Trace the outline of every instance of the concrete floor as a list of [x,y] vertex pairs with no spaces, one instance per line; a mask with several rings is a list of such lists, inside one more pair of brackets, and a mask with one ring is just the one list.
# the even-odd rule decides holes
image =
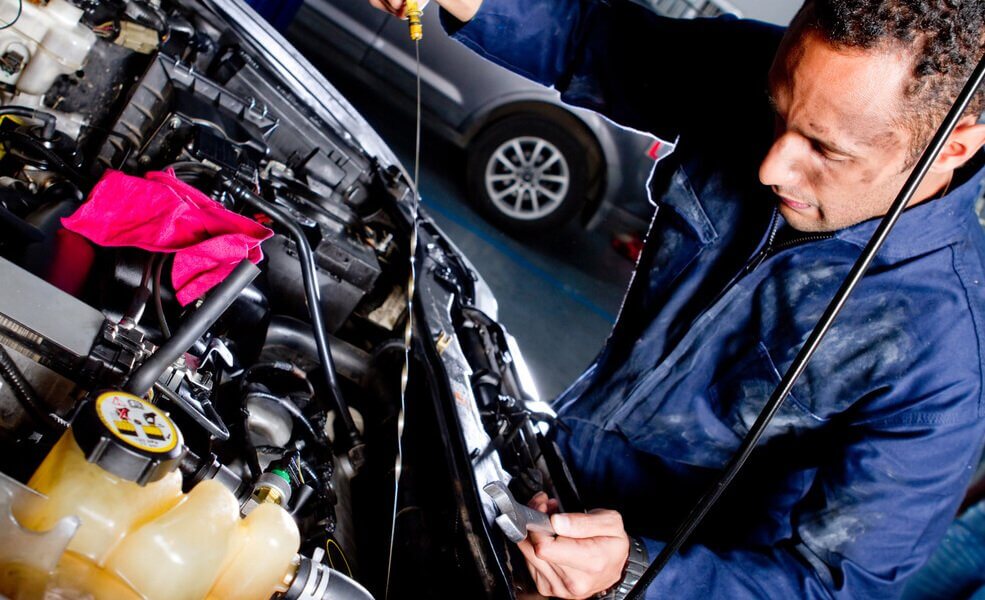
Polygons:
[[[482,219],[465,200],[464,159],[462,152],[425,131],[422,141],[421,194],[424,208],[470,260],[491,288],[500,305],[499,319],[516,339],[530,367],[543,400],[553,398],[570,384],[590,363],[601,347],[613,324],[632,270],[631,261],[617,254],[610,246],[609,235],[599,231],[587,232],[575,223],[549,235],[522,241],[511,238]],[[410,173],[413,168],[413,120],[394,118],[394,113],[375,107],[372,100],[340,85],[341,89],[395,151]]]

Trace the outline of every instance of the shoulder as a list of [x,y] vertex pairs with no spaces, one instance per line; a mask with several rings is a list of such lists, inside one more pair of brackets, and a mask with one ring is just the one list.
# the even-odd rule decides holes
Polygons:
[[[830,416],[848,409],[865,397],[870,407],[889,412],[920,402],[922,414],[946,415],[947,419],[977,419],[983,390],[982,308],[985,303],[981,288],[969,290],[970,279],[953,267],[967,251],[951,245],[920,256],[877,263],[861,281],[828,332],[794,393],[818,415]],[[781,364],[789,365],[840,286],[857,256],[857,250],[838,240],[831,240],[791,255],[777,266],[777,274],[764,283],[758,302],[778,314],[772,332],[771,350]]]

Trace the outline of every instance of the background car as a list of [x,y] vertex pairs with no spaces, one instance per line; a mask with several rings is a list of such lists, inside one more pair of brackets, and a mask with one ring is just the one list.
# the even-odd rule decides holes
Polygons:
[[[549,230],[577,216],[590,228],[604,223],[613,230],[642,229],[653,213],[644,186],[653,162],[672,152],[673,144],[620,127],[594,113],[561,104],[558,92],[534,83],[485,60],[442,33],[434,32],[420,45],[424,124],[466,151],[467,188],[469,197],[487,218],[509,232],[522,233]],[[305,0],[286,36],[337,85],[356,82],[375,92],[373,97],[391,105],[401,117],[414,114],[416,86],[414,45],[408,37],[407,24],[371,7],[368,3],[349,0]],[[709,16],[735,10],[723,3],[665,0],[653,3],[653,10],[676,17]],[[433,1],[424,10],[423,22],[437,28],[439,7]]]

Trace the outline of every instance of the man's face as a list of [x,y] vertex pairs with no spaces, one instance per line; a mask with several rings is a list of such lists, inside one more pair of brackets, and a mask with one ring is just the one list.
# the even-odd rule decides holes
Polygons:
[[776,114],[776,138],[760,169],[760,180],[779,196],[781,214],[791,226],[802,231],[834,231],[886,213],[910,171],[907,167],[911,135],[899,122],[901,101],[912,67],[904,52],[835,48],[816,33],[791,31],[778,53],[770,74],[770,93]]

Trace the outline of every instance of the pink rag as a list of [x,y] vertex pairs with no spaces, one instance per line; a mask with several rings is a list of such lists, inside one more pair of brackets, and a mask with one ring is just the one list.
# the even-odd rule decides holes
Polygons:
[[261,242],[274,234],[271,230],[250,219],[230,211],[201,192],[176,178],[173,171],[148,172],[144,179],[108,169],[91,192],[88,199],[72,216],[61,220],[64,227],[87,238],[96,244],[109,247],[131,246],[155,252],[174,252],[172,279],[178,302],[183,306],[195,300],[221,281],[247,256],[255,264],[262,260]]

